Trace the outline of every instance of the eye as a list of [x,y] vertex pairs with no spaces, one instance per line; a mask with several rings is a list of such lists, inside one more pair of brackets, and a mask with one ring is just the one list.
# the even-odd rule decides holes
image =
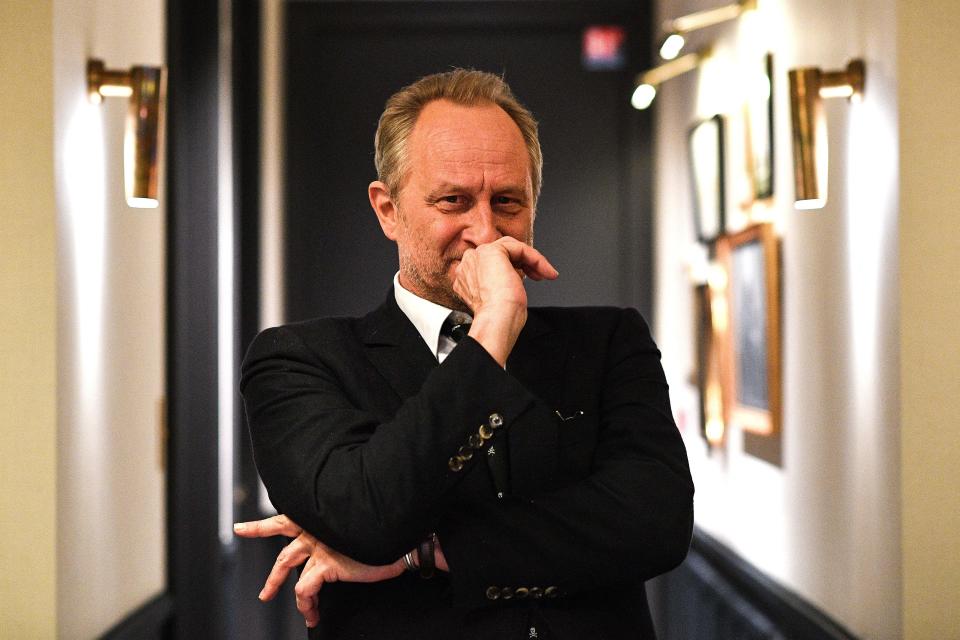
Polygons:
[[470,203],[467,196],[460,194],[449,194],[438,197],[434,200],[434,204],[443,211],[459,211],[469,207]]
[[518,212],[522,206],[520,199],[505,195],[499,195],[493,197],[491,205],[500,211],[511,213]]

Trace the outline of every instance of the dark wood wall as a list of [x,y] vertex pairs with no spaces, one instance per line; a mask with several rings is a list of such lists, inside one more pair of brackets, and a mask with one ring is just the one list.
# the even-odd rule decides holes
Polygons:
[[[367,183],[376,178],[373,160],[373,136],[385,101],[392,92],[423,75],[457,66],[477,68],[503,74],[520,99],[531,109],[540,122],[544,158],[544,185],[535,229],[537,245],[559,268],[562,277],[554,283],[535,283],[529,288],[532,304],[613,304],[650,310],[651,270],[650,117],[629,107],[633,78],[650,49],[650,15],[648,2],[604,2],[295,2],[288,5],[286,82],[287,298],[290,320],[322,315],[362,314],[383,300],[397,265],[395,246],[383,237],[366,197]],[[593,24],[620,24],[628,33],[627,57],[619,70],[589,71],[580,63],[583,28]]]
[[[420,75],[458,65],[501,72],[540,119],[545,157],[545,187],[539,209],[537,243],[560,267],[563,277],[554,287],[537,287],[530,293],[534,304],[630,304],[649,314],[651,281],[650,116],[628,108],[632,77],[650,50],[649,2],[603,1],[591,2],[286,2],[287,92],[286,292],[290,319],[330,313],[361,313],[383,299],[396,266],[395,250],[383,237],[366,202],[366,184],[374,177],[372,146],[377,117],[388,94]],[[233,117],[219,121],[220,2],[169,0],[167,11],[169,88],[168,103],[168,280],[169,508],[168,591],[121,623],[109,637],[229,638],[301,638],[304,631],[289,594],[266,606],[255,599],[282,540],[223,544],[218,535],[217,347],[218,143],[220,132],[233,132],[234,187],[236,363],[258,327],[259,159],[259,2],[231,2]],[[617,71],[590,72],[580,67],[580,37],[587,24],[621,24],[630,37],[626,64]],[[256,478],[239,404],[236,408],[235,515],[238,520],[258,517]]]

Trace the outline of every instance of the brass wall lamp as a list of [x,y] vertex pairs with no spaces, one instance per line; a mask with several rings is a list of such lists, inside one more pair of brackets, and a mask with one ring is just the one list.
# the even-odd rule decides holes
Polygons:
[[165,75],[163,67],[132,66],[129,70],[107,70],[102,60],[90,59],[87,63],[87,76],[88,98],[91,103],[100,104],[105,97],[129,97],[129,106],[125,125],[124,148],[124,177],[127,206],[141,208],[154,208],[158,206],[159,168],[159,153],[163,138],[163,105],[165,98]]
[[631,105],[638,110],[645,110],[651,105],[656,96],[659,85],[664,82],[696,69],[712,54],[712,47],[708,47],[699,51],[690,53],[660,65],[637,75],[635,81],[635,89],[631,98]]
[[865,65],[861,59],[853,59],[843,71],[825,72],[815,66],[789,70],[789,76],[792,122],[795,189],[795,208],[807,210],[824,208],[827,198],[828,170],[828,146],[826,121],[822,103],[822,99],[842,97],[852,102],[859,102],[862,98],[865,80]]
[[756,10],[758,0],[740,0],[722,6],[693,13],[665,21],[662,30],[668,34],[662,42],[659,50],[661,58],[665,60],[673,60],[679,55],[686,43],[686,35],[694,31],[726,22],[737,18],[747,11]]

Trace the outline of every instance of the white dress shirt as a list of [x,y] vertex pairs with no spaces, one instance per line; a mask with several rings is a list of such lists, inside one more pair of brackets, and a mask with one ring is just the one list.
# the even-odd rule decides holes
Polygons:
[[399,271],[393,279],[395,299],[400,309],[414,325],[432,353],[441,363],[457,344],[451,338],[440,334],[442,325],[450,314],[452,310],[420,297],[404,288],[399,282]]

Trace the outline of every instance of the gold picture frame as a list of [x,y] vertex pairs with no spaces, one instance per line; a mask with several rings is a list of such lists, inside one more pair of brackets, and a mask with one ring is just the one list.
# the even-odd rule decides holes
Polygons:
[[737,233],[722,235],[717,242],[717,261],[725,273],[724,293],[726,318],[717,337],[722,346],[722,382],[725,414],[729,423],[743,429],[747,451],[775,463],[779,463],[782,408],[781,367],[781,296],[779,243],[771,223],[754,224]]
[[695,329],[695,350],[697,366],[695,373],[695,381],[699,394],[700,432],[710,448],[721,447],[726,443],[726,427],[727,417],[724,408],[721,368],[722,356],[720,349],[722,342],[718,340],[718,321],[724,312],[722,307],[714,311],[718,301],[717,294],[714,286],[709,282],[694,286],[693,292],[697,325]]

